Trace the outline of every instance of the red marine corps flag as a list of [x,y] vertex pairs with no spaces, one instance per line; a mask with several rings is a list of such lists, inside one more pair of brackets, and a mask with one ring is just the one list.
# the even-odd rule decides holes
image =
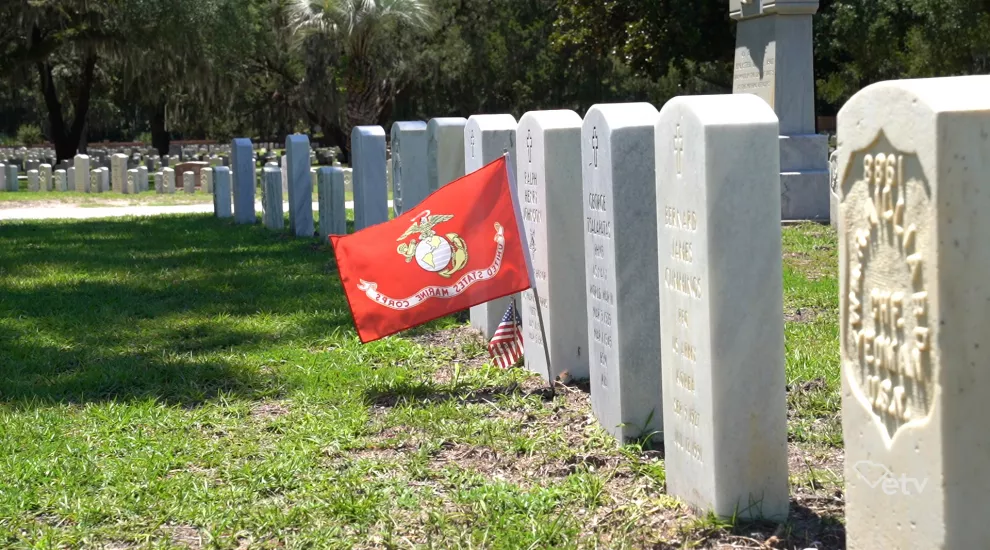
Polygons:
[[432,320],[530,287],[528,260],[521,238],[505,156],[494,162],[434,192],[413,209],[388,222],[373,226],[351,235],[330,237],[343,285],[360,339],[367,343]]

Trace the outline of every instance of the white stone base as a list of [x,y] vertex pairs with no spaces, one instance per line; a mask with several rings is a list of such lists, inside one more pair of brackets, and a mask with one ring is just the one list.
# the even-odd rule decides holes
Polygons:
[[810,220],[823,221],[829,219],[829,174],[827,169],[815,171],[799,172],[786,172],[781,174],[781,208],[782,220]]
[[828,139],[825,135],[807,134],[803,135],[780,136],[781,196],[782,220],[814,220],[821,221],[828,220],[830,216],[828,153]]

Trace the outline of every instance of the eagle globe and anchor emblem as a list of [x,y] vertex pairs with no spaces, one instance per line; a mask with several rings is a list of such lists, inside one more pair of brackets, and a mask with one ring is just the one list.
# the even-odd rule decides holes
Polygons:
[[414,258],[419,267],[429,272],[436,273],[445,278],[449,278],[465,267],[468,261],[468,251],[466,242],[456,233],[439,234],[433,229],[438,225],[453,219],[454,215],[433,215],[430,210],[424,210],[414,218],[414,223],[396,241],[404,241],[411,236],[418,235],[419,239],[413,239],[398,245],[397,252],[410,264]]

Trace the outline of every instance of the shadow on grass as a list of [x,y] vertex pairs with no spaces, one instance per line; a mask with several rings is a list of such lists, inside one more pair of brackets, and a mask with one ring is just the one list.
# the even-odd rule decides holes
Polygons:
[[260,370],[268,348],[308,344],[326,337],[337,328],[352,332],[351,320],[329,248],[311,239],[295,239],[254,226],[238,226],[206,216],[179,216],[103,221],[50,221],[0,225],[0,402],[60,401],[78,403],[92,401],[153,398],[173,405],[192,406],[225,394],[262,398],[281,391],[281,383]]
[[[795,548],[846,548],[846,530],[839,518],[842,514],[841,510],[825,509],[817,510],[803,504],[793,498],[790,501],[788,517],[783,524],[771,521],[753,521],[739,520],[724,527],[716,520],[707,519],[708,527],[702,527],[701,542],[720,547],[724,544],[740,542],[732,539],[739,537],[747,539],[743,542],[769,541],[772,537],[777,539],[776,543],[766,547]],[[752,547],[747,544],[741,547]]]

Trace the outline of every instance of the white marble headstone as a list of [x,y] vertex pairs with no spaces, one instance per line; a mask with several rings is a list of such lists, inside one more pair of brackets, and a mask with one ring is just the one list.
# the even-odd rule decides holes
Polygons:
[[53,169],[51,164],[44,163],[39,165],[40,186],[42,191],[52,191],[53,187],[53,183],[52,179]]
[[54,184],[54,190],[57,191],[63,192],[68,190],[67,183],[67,171],[63,169],[55,170],[53,178]]
[[464,130],[467,120],[460,117],[442,117],[432,119],[428,122],[427,133],[427,175],[430,193],[465,175],[464,152]]
[[420,121],[396,121],[391,127],[391,156],[393,213],[397,216],[413,208],[430,193],[430,187],[428,173],[428,138],[427,123]]
[[[523,220],[525,245],[529,247],[534,266],[535,284],[539,296],[544,332],[540,328],[537,302],[531,289],[522,293],[521,305],[526,363],[527,368],[540,374],[542,379],[555,378],[565,372],[573,379],[589,379],[587,303],[587,291],[584,269],[583,205],[581,178],[581,117],[571,110],[528,112],[520,120],[516,134],[516,182]],[[549,346],[550,368],[548,373],[545,346]]]
[[[507,152],[510,154],[508,162],[514,162],[516,120],[512,115],[501,114],[499,115],[472,115],[464,127],[462,137],[465,173],[469,174],[496,160]],[[491,338],[512,301],[516,299],[516,307],[520,305],[518,294],[513,294],[470,308],[470,325],[480,331],[487,339]]]
[[111,169],[111,179],[112,191],[116,193],[129,193],[126,188],[127,166],[128,155],[123,154],[113,154],[110,159]]
[[345,200],[345,187],[343,170],[339,167],[321,167],[317,171],[319,206],[319,216],[320,240],[326,245],[329,235],[347,235]]
[[750,94],[676,97],[662,108],[656,131],[658,247],[665,456],[667,491],[703,514],[712,512],[721,518],[786,520],[789,510],[781,241],[779,220],[779,157],[777,117],[765,101]]
[[175,172],[173,168],[167,167],[162,170],[164,182],[164,194],[174,194],[176,191],[176,179]]
[[621,441],[662,430],[661,381],[657,247],[657,232],[654,134],[658,113],[652,105],[644,103],[594,105],[585,117],[582,129],[582,162],[585,274],[588,294],[586,319],[588,323],[592,409],[602,427]]
[[183,180],[183,189],[185,193],[191,194],[195,192],[196,183],[195,178],[195,173],[191,171],[187,171],[182,174]]
[[387,190],[386,169],[385,132],[381,126],[357,126],[352,131],[352,163],[353,169],[354,223],[357,231],[389,220]]
[[91,178],[90,157],[83,154],[79,154],[74,157],[74,191],[82,193],[86,193],[90,192],[90,180]]
[[276,167],[265,167],[263,170],[263,176],[262,180],[263,186],[262,202],[263,210],[263,225],[270,230],[282,230],[284,226],[283,195],[283,188],[282,171]]
[[29,191],[36,192],[41,192],[40,179],[40,175],[38,170],[29,170],[27,173],[28,183],[28,187]]

